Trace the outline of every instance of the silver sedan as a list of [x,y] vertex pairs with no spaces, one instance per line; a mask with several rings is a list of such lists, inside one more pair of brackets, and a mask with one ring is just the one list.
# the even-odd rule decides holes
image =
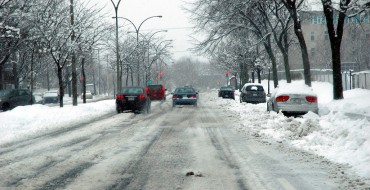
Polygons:
[[269,96],[267,103],[267,111],[281,112],[286,115],[302,115],[307,113],[310,111],[318,114],[318,99],[316,93],[313,92],[312,88],[306,85],[302,84],[288,84],[275,88],[274,92]]

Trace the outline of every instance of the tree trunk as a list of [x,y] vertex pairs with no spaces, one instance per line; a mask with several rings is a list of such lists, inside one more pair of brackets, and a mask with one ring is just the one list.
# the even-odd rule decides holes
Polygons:
[[82,96],[83,102],[85,105],[86,101],[86,81],[85,66],[85,57],[82,57],[81,63],[82,67],[81,69],[83,81],[82,79]]
[[60,107],[63,107],[63,100],[64,94],[63,79],[62,68],[59,66],[57,66],[57,73],[59,86],[59,90],[60,100],[59,98]]
[[291,83],[291,75],[290,71],[289,54],[289,49],[288,34],[286,33],[284,34],[283,35],[283,51],[282,49],[284,64],[285,70],[287,83]]
[[[72,51],[71,65],[72,73],[72,90],[73,106],[77,106],[77,80],[76,63],[76,59],[75,48],[73,48]],[[74,10],[73,0],[70,0],[70,17],[71,21],[72,31],[71,41],[74,47],[75,40],[74,23]],[[68,82],[69,84],[69,80],[68,78]]]
[[[337,26],[337,30],[335,32],[334,21],[334,11],[331,5],[332,4],[331,0],[322,1],[324,13],[325,14],[329,38],[330,40],[332,56],[333,81],[333,99],[337,100],[339,99],[343,99],[343,89],[341,69],[341,63],[340,50],[343,33],[344,22],[346,15],[346,8],[339,12],[338,22]],[[341,2],[340,7],[342,8],[347,7],[351,0],[346,0]]]
[[[291,1],[285,0],[287,1],[283,1],[283,2],[285,6],[288,10],[293,20],[294,24],[294,31],[298,39],[300,45],[302,57],[304,73],[304,77],[305,83],[306,85],[311,86],[311,81],[310,64],[307,50],[307,46],[302,32],[300,19],[299,19],[297,11],[296,1]],[[302,0],[299,4],[303,2]]]
[[0,64],[0,90],[3,90],[5,88],[3,84],[4,84],[3,73],[3,66],[4,65]]
[[268,54],[272,64],[272,69],[274,85],[275,89],[278,85],[277,68],[277,65],[275,56],[272,49],[268,44],[264,43],[264,46]]

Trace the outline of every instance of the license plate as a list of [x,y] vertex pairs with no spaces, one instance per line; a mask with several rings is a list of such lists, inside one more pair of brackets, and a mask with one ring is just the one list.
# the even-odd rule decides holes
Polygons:
[[292,98],[290,101],[293,103],[297,104],[301,104],[302,102],[302,100],[297,98]]
[[183,99],[188,99],[188,97],[184,96]]
[[133,97],[128,97],[128,101],[134,101],[136,99]]
[[230,97],[227,95],[225,95],[225,97]]
[[259,96],[257,94],[253,94],[253,96]]

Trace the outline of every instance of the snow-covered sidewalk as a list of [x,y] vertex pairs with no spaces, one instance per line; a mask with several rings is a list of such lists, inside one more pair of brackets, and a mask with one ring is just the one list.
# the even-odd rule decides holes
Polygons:
[[[328,83],[317,82],[313,82],[313,89],[318,94],[319,110],[319,116],[313,113],[309,113],[300,118],[287,118],[280,113],[270,112],[266,112],[266,104],[253,104],[239,103],[239,96],[234,100],[216,98],[217,89],[213,91],[213,97],[208,98],[221,109],[224,109],[230,112],[230,117],[236,117],[234,126],[240,131],[258,137],[274,141],[319,155],[338,163],[349,164],[353,169],[357,175],[370,179],[370,123],[369,119],[370,113],[370,90],[356,89],[344,92],[344,99],[334,101],[332,97],[332,85]],[[267,88],[267,81],[264,81],[265,91]],[[295,81],[294,83],[303,83],[303,81]],[[352,117],[351,114],[355,114],[359,117]]]

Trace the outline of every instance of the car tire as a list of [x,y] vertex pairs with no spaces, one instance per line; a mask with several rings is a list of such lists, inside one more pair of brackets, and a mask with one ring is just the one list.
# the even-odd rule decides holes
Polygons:
[[5,111],[11,110],[10,109],[10,104],[8,103],[4,103],[2,106],[2,110]]
[[194,103],[194,107],[197,107],[197,103],[198,102]]
[[172,103],[172,107],[175,107],[176,105],[176,103]]
[[243,103],[243,99],[241,95],[240,98],[240,103]]

